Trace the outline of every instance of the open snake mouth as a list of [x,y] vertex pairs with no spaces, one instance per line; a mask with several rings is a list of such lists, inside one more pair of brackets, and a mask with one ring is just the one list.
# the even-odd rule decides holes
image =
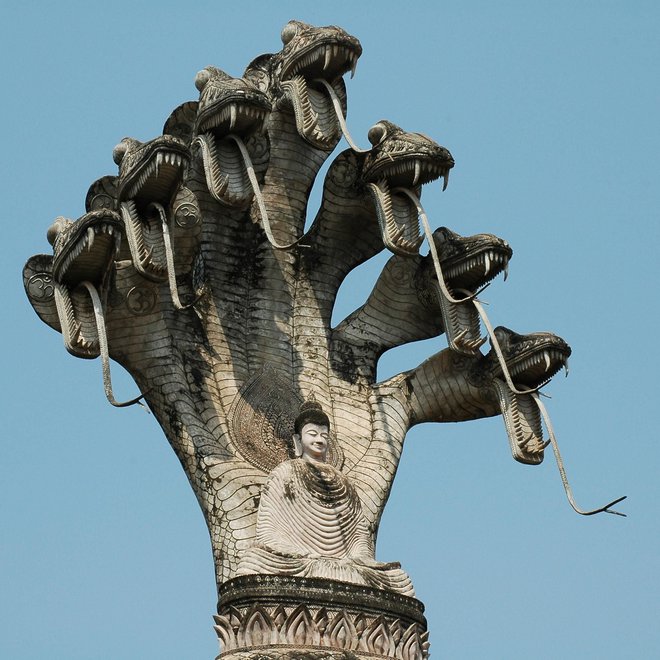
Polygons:
[[376,183],[369,183],[368,187],[376,207],[378,221],[381,229],[382,238],[386,247],[397,255],[412,256],[416,255],[423,240],[420,229],[418,216],[416,210],[412,208],[408,199],[399,195],[393,195],[388,180],[384,177]]
[[180,184],[184,171],[188,164],[188,152],[182,140],[170,135],[163,135],[144,144],[127,137],[113,150],[113,158],[120,168],[117,191],[121,213],[134,265],[143,276],[155,281],[160,281],[166,277],[165,250],[161,220],[158,214],[153,212],[151,205],[155,204],[168,207]]
[[[249,204],[253,195],[253,188],[247,172],[252,165],[252,156],[246,161],[244,155],[250,152],[248,146],[243,151],[237,142],[245,140],[250,146],[250,138],[263,131],[264,125],[271,110],[271,105],[265,93],[246,80],[232,77],[215,67],[207,67],[197,74],[195,83],[200,92],[195,129],[194,144],[200,144],[207,186],[215,199],[225,205],[243,208]],[[256,145],[256,152],[265,150],[264,145]]]
[[284,47],[281,53],[280,81],[286,97],[293,105],[298,133],[314,147],[328,151],[334,147],[341,136],[341,128],[331,99],[319,79],[329,83],[345,107],[346,95],[342,76],[349,71],[354,72],[362,50],[358,40],[339,28],[333,26],[318,28],[296,21],[291,21],[283,28],[282,37]]
[[140,208],[154,202],[167,205],[176,191],[188,164],[188,151],[182,140],[170,135],[163,135],[144,144],[130,138],[125,138],[113,149],[113,158],[120,169],[117,190],[119,201],[133,199]]
[[[493,348],[483,360],[493,379],[492,383],[499,401],[512,454],[517,461],[528,464],[537,464],[543,461],[545,447],[549,441],[544,441],[540,411],[531,393],[527,393],[545,385],[562,367],[568,369],[568,358],[572,350],[563,339],[551,333],[536,333],[525,335],[520,335],[500,325],[493,332],[504,358],[509,376],[504,373]],[[516,391],[512,391],[511,385],[504,380],[514,382]]]
[[195,84],[200,93],[195,124],[195,133],[199,135],[209,131],[221,138],[231,133],[245,138],[252,133],[261,131],[272,106],[266,95],[246,80],[232,77],[215,67],[206,67],[196,75]]
[[[353,75],[362,51],[359,41],[338,27],[314,28],[296,21],[292,21],[283,28],[282,40],[288,39],[284,49],[281,73],[281,80],[287,80],[301,74],[307,78],[323,78],[331,82],[350,71]],[[291,47],[287,52],[287,45]],[[311,32],[307,32],[311,27]]]
[[236,95],[232,98],[222,95],[213,106],[207,108],[205,114],[198,116],[198,133],[203,133],[209,131],[220,137],[233,133],[244,137],[252,133],[261,131],[270,110],[270,106],[255,102],[250,102],[243,96]]
[[363,172],[363,178],[375,203],[383,240],[387,248],[398,254],[411,256],[416,254],[423,240],[420,230],[418,208],[408,195],[397,194],[396,189],[410,190],[418,198],[422,185],[443,178],[446,189],[450,170],[455,163],[449,151],[425,136],[414,133],[407,133],[390,122],[383,120],[370,129],[368,137],[373,147],[366,157]]
[[[571,353],[570,347],[563,339],[552,333],[535,333],[524,335],[520,335],[503,326],[499,326],[494,329],[494,333],[502,351],[511,378],[515,385],[522,390],[529,389],[538,389],[547,383],[559,371],[563,368],[568,369],[568,359]],[[494,358],[492,350],[485,358],[493,361],[492,373],[495,378],[500,378],[504,375],[499,361]]]
[[448,185],[449,171],[454,164],[448,151],[443,149],[444,153],[440,152],[434,156],[422,153],[395,151],[386,156],[387,160],[382,159],[365,173],[365,177],[377,182],[385,180],[391,189],[399,187],[413,189],[442,177],[445,181],[443,189]]
[[[433,302],[439,306],[448,343],[453,350],[466,355],[476,356],[486,340],[482,335],[478,311],[472,299],[477,292],[503,271],[506,275],[509,261],[513,253],[507,242],[491,234],[480,234],[464,237],[444,227],[435,230],[431,236],[427,226],[427,237],[434,242],[430,247],[430,252],[424,259],[423,277],[425,281],[424,290],[434,292]],[[429,225],[422,213],[423,222]]]
[[509,261],[514,253],[506,241],[491,234],[481,234],[465,237],[458,234],[445,227],[441,227],[433,233],[441,262],[445,281],[452,291],[464,291],[475,292],[503,272],[507,274]]
[[121,233],[121,221],[118,214],[108,209],[89,212],[75,222],[59,217],[49,230],[48,237],[54,248],[53,271],[55,302],[66,349],[75,356],[86,358],[93,358],[99,355],[100,347],[93,306],[89,296],[79,285],[84,282],[97,289],[103,290],[119,249]]
[[107,209],[87,213],[74,223],[58,218],[48,234],[53,237],[54,258],[53,263],[53,274],[56,281],[69,286],[75,286],[84,279],[97,285],[101,284],[119,248],[121,231],[121,221],[117,213]]
[[121,203],[120,208],[133,263],[137,271],[145,277],[153,281],[163,281],[167,275],[167,267],[162,225],[160,215],[154,210],[140,212],[134,200],[130,199]]

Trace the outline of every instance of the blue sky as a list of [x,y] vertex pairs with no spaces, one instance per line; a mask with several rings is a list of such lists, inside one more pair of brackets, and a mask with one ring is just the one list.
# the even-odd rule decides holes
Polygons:
[[[411,431],[379,535],[378,559],[401,561],[426,605],[434,656],[455,659],[651,658],[660,656],[657,609],[660,592],[659,457],[657,426],[658,359],[652,334],[657,327],[660,112],[660,5],[654,2],[305,2],[6,2],[0,10],[0,47],[3,69],[1,174],[5,232],[0,263],[6,285],[3,318],[2,395],[5,424],[0,485],[0,658],[98,660],[109,658],[208,659],[218,653],[211,618],[216,603],[209,538],[190,486],[154,419],[137,407],[116,411],[104,401],[99,362],[78,360],[66,354],[61,337],[38,320],[22,291],[21,269],[29,256],[50,250],[44,234],[56,216],[80,217],[89,183],[115,171],[111,149],[126,135],[145,140],[157,135],[173,107],[197,97],[194,74],[211,63],[237,76],[255,55],[280,50],[279,30],[292,17],[317,25],[338,24],[359,38],[365,48],[354,79],[348,82],[348,123],[355,140],[365,147],[368,128],[381,118],[429,135],[451,150],[456,162],[447,191],[425,189],[424,203],[433,227],[445,225],[462,234],[490,232],[507,239],[514,249],[508,281],[497,280],[484,295],[492,321],[522,332],[551,329],[572,345],[571,375],[549,384],[547,402],[578,504],[588,509],[624,494],[627,517],[575,515],[568,505],[551,454],[539,468],[513,462],[501,418],[451,425],[425,425]],[[361,304],[385,259],[377,259],[349,279],[338,300],[337,320]],[[384,377],[412,367],[445,345],[442,338],[397,350],[383,358],[379,373]],[[114,369],[118,398],[129,398],[136,386]]]

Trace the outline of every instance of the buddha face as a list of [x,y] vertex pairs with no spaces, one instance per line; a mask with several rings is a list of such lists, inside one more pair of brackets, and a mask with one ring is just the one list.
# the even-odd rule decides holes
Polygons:
[[299,452],[302,451],[302,458],[309,461],[325,462],[327,454],[329,437],[329,430],[327,426],[309,422],[302,427],[300,435],[294,435],[294,440],[298,448]]

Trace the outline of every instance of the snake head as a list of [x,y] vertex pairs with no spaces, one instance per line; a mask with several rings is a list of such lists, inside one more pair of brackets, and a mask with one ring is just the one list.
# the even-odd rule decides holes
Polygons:
[[332,151],[341,137],[341,128],[331,100],[320,79],[330,85],[339,99],[345,115],[346,95],[343,75],[349,71],[353,73],[363,49],[358,40],[339,27],[334,26],[316,27],[293,19],[284,26],[281,35],[283,46],[279,53],[257,57],[247,68],[244,76],[268,93],[275,107],[293,109],[297,133],[311,146],[322,151]]
[[423,238],[420,232],[418,209],[407,197],[396,192],[397,188],[419,191],[421,186],[442,177],[446,188],[450,170],[455,164],[449,151],[424,135],[417,133],[408,133],[388,120],[381,120],[370,129],[368,136],[373,148],[365,156],[361,174],[362,182],[368,189],[375,205],[384,244],[394,253],[411,256],[417,254]]

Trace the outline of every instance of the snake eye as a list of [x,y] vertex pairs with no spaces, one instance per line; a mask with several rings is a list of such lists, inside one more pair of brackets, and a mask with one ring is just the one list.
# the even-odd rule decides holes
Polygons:
[[384,138],[386,134],[386,128],[383,124],[379,122],[370,128],[367,136],[370,143],[374,146],[378,145]]
[[201,92],[204,88],[210,79],[211,75],[208,69],[203,69],[196,74],[194,84],[198,91]]
[[116,165],[120,165],[125,155],[128,148],[127,140],[125,139],[115,146],[112,153],[112,158]]
[[281,38],[283,45],[286,45],[294,38],[298,31],[298,26],[296,21],[291,21],[286,24],[282,30],[281,34]]
[[49,243],[53,246],[57,237],[64,229],[72,224],[72,221],[62,216],[58,216],[53,223],[49,228],[47,232],[47,239]]
[[508,333],[506,333],[502,326],[499,326],[495,328],[494,333],[495,337],[500,345],[505,343],[508,337]]
[[434,236],[437,236],[438,239],[444,241],[450,240],[452,237],[456,237],[457,235],[449,229],[445,227],[440,227],[434,231]]

